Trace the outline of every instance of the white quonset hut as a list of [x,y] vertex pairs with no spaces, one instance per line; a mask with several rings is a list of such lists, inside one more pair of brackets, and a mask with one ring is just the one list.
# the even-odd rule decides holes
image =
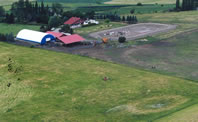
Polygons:
[[41,32],[31,30],[25,29],[22,30],[17,34],[16,39],[19,40],[27,41],[41,44],[42,45],[49,41],[51,41],[55,40],[55,37],[53,35]]

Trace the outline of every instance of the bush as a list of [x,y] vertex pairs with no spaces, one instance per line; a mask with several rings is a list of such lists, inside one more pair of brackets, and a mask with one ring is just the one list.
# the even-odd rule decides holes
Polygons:
[[41,32],[45,32],[49,30],[50,30],[48,26],[41,25],[40,30]]
[[143,6],[142,3],[138,2],[137,5],[138,6]]
[[135,12],[135,9],[133,9],[129,12],[132,14],[136,13]]
[[73,30],[74,29],[70,28],[70,26],[66,24],[67,25],[62,26],[60,30],[60,32],[68,33],[73,34]]
[[119,37],[118,41],[120,42],[118,43],[122,43],[126,42],[126,38],[124,37]]
[[14,36],[11,32],[10,34],[0,34],[0,41],[8,42],[9,40],[9,42],[14,41]]
[[60,17],[56,16],[52,16],[52,18],[51,16],[48,22],[48,25],[50,28],[57,27],[60,25],[61,25],[62,21]]
[[111,20],[107,19],[106,18],[105,23],[109,23],[110,21]]

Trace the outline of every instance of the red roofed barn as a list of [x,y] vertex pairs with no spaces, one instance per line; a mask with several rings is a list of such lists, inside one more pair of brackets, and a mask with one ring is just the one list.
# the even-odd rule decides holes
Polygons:
[[69,25],[73,28],[78,27],[82,26],[80,25],[85,21],[80,18],[76,17],[71,17],[71,18],[64,23],[64,24],[68,24]]
[[68,35],[68,36],[62,33],[56,32],[48,31],[45,33],[51,34],[52,35],[65,44],[70,44],[84,41],[85,39],[79,35],[78,34]]
[[57,38],[60,40],[65,44],[69,44],[79,42],[86,40],[85,39],[81,37],[81,36],[77,34],[72,34],[74,35],[64,36]]
[[58,38],[62,36],[64,36],[64,34],[58,32],[48,31],[45,33],[51,34],[55,37]]

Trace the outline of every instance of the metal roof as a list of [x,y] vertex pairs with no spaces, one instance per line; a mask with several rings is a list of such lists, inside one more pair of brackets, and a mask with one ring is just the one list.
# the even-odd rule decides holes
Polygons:
[[54,40],[55,38],[53,35],[46,33],[36,31],[25,29],[22,30],[17,34],[16,39],[21,40],[32,42],[37,43],[44,44],[48,41]]
[[74,35],[65,36],[57,38],[63,42],[63,43],[68,44],[79,42],[86,40],[84,38],[77,34],[72,34]]

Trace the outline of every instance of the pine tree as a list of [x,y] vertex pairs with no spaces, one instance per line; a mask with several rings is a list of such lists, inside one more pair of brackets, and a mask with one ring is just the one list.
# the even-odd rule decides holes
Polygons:
[[35,7],[35,13],[38,14],[38,2],[36,0]]
[[176,10],[179,10],[180,8],[180,0],[176,0]]
[[41,14],[45,14],[45,10],[44,3],[42,0],[41,5]]
[[126,21],[130,22],[128,21],[130,21],[130,17],[128,15]]
[[187,10],[186,5],[186,0],[183,0],[182,5],[182,9],[183,11]]
[[135,15],[134,17],[134,22],[135,24],[138,23],[137,17]]
[[122,19],[123,22],[126,21],[125,16],[123,16]]

